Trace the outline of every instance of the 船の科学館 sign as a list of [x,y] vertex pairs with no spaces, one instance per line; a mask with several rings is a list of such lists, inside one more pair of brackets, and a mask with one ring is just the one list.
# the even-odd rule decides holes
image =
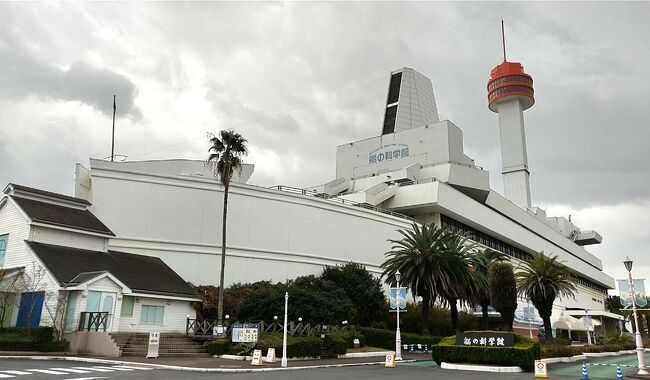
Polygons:
[[513,333],[487,332],[473,332],[471,333],[457,333],[455,345],[470,346],[501,347],[509,347],[514,346],[515,338]]

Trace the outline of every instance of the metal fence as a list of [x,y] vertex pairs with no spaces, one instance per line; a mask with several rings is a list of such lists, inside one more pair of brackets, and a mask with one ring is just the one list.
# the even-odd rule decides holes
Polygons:
[[108,320],[109,312],[81,312],[80,317],[78,328],[78,331],[106,331],[108,326]]

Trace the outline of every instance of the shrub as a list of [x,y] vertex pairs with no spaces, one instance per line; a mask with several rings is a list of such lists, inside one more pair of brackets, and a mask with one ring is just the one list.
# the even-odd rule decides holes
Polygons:
[[568,357],[576,355],[579,355],[583,352],[577,347],[573,347],[566,345],[558,345],[552,344],[554,345],[545,345],[541,346],[541,358],[564,357]]
[[328,357],[334,357],[338,355],[346,354],[347,348],[346,335],[339,333],[332,333],[325,336],[323,340],[323,347],[322,351],[321,356]]
[[[395,349],[395,331],[371,328],[360,327],[359,330],[363,335],[367,346],[389,349]],[[401,338],[402,344],[426,344],[431,347],[433,345],[438,343],[441,339],[441,337],[433,336],[423,336],[411,333],[401,333]]]
[[233,343],[228,339],[216,339],[212,341],[205,344],[207,351],[212,355],[222,355],[228,353]]
[[69,342],[65,341],[53,342],[44,342],[14,341],[2,341],[0,344],[0,351],[28,351],[51,352],[63,352],[68,350],[69,346]]
[[0,334],[5,335],[19,335],[25,338],[19,340],[35,342],[40,343],[49,343],[53,341],[54,334],[54,328],[45,326],[43,327],[24,328],[10,327],[4,328],[0,328]]
[[[287,357],[319,357],[323,349],[323,340],[319,337],[297,337],[287,336]],[[268,348],[275,348],[276,356],[282,356],[283,335],[280,333],[265,333],[260,338],[256,345],[252,348],[262,350],[264,354]]]
[[443,339],[436,345],[432,345],[432,357],[435,362],[439,364],[442,362],[488,364],[514,366],[518,366],[525,370],[529,371],[533,369],[534,360],[540,359],[540,346],[539,342],[520,335],[515,335],[515,344],[511,347],[497,347],[467,346],[455,345],[455,336],[448,337]]

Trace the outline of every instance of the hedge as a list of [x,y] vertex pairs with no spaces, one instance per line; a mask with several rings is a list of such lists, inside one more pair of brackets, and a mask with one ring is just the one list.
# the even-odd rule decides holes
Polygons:
[[321,355],[323,357],[335,357],[339,355],[345,354],[347,351],[347,334],[335,333],[330,333],[332,334],[327,334],[323,340],[323,347]]
[[515,334],[515,344],[511,347],[497,347],[467,346],[455,345],[456,336],[453,336],[442,339],[439,344],[432,346],[432,357],[434,361],[440,365],[441,362],[462,363],[488,364],[508,366],[518,366],[525,370],[529,371],[533,369],[534,361],[541,357],[539,342],[520,335]]
[[68,350],[69,346],[69,342],[65,341],[55,342],[37,342],[15,341],[0,341],[0,351],[27,351],[50,352],[63,352]]
[[615,352],[632,349],[635,347],[627,342],[623,344],[611,344],[597,345],[575,346],[570,346],[558,344],[542,345],[541,348],[541,355],[543,358],[560,357],[568,357],[587,353]]
[[[375,347],[389,349],[395,349],[395,331],[364,327],[360,327],[359,329],[365,340],[365,345]],[[401,333],[401,340],[402,344],[426,344],[430,347],[441,341],[442,337],[432,336],[421,336],[417,334],[409,333]]]
[[49,343],[53,341],[54,331],[52,327],[46,327],[21,328],[13,327],[0,328],[0,334],[17,334],[24,337],[26,341],[40,343]]
[[[269,333],[261,335],[257,343],[234,343],[227,339],[216,339],[205,344],[208,351],[211,355],[221,355],[225,354],[240,355],[249,355],[256,349],[262,350],[264,355],[270,347],[275,348],[276,356],[280,357],[282,354],[283,336],[279,333]],[[288,336],[287,341],[287,357],[320,357],[323,349],[323,340],[319,337],[296,337]],[[342,341],[337,346],[339,348]]]

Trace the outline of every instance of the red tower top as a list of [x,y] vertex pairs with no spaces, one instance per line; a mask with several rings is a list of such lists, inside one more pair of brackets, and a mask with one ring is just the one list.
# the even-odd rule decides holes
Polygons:
[[520,62],[511,62],[506,61],[492,69],[490,79],[487,85],[489,109],[494,112],[497,112],[497,103],[515,98],[519,98],[525,111],[535,103],[534,96],[533,81],[532,77],[524,72],[523,67]]

